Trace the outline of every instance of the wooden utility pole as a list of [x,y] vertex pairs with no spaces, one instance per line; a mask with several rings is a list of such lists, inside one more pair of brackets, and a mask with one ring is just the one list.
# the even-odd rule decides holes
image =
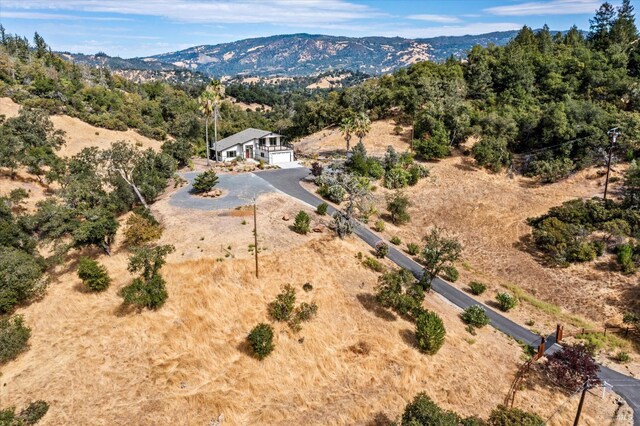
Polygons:
[[589,387],[588,382],[584,384],[579,404],[573,426],[578,426],[580,417],[584,402],[587,391]]
[[258,244],[257,223],[256,198],[254,198],[253,208],[254,224],[254,242],[255,264],[255,268],[256,278],[259,278],[258,254]]
[[607,197],[609,179],[611,167],[611,162],[613,149],[618,137],[620,134],[616,128],[612,128],[607,134],[611,139],[611,143],[609,149],[607,163],[607,171],[606,175],[605,184],[604,195],[603,200],[606,201]]

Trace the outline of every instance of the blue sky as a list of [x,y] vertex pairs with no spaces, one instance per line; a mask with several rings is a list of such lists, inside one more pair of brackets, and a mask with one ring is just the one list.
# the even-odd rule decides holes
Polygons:
[[[115,0],[1,0],[0,5],[0,21],[8,32],[31,36],[37,30],[55,50],[88,53],[103,52],[124,57],[145,56],[183,49],[194,45],[224,43],[246,38],[304,32],[309,33],[354,36],[398,36],[412,38],[451,35],[478,34],[493,31],[517,29],[525,25],[538,28],[545,24],[554,30],[567,29],[574,24],[583,29],[588,29],[589,19],[603,1],[597,0],[541,0],[535,1],[509,0],[441,1],[418,0]],[[617,6],[619,1],[609,1]]]

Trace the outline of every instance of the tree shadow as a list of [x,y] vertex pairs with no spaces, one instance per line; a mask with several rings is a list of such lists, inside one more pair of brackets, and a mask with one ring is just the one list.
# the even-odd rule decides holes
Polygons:
[[377,317],[389,322],[396,321],[397,317],[392,313],[380,306],[373,295],[364,293],[360,293],[356,297],[363,307],[370,312],[371,312]]
[[526,234],[521,236],[517,242],[513,243],[514,248],[528,254],[534,258],[538,263],[545,267],[553,267],[557,266],[551,259],[538,249],[533,240],[531,234]]
[[479,170],[479,169],[475,163],[471,158],[466,157],[462,157],[462,159],[461,163],[457,164],[454,165],[454,167],[460,170],[465,171],[475,171]]
[[242,339],[236,346],[236,348],[238,351],[251,358],[255,358],[255,355],[252,348],[251,348],[250,344],[246,339]]
[[368,422],[367,421],[366,426],[390,426],[394,424],[396,424],[388,417],[389,416],[381,411],[377,413],[376,413],[372,419]]
[[143,310],[142,309],[133,305],[129,305],[122,302],[119,306],[114,309],[114,315],[117,317],[123,317],[128,316],[135,313],[139,313]]
[[409,329],[404,329],[399,331],[399,333],[403,341],[410,347],[416,349],[418,348],[417,342],[414,331]]

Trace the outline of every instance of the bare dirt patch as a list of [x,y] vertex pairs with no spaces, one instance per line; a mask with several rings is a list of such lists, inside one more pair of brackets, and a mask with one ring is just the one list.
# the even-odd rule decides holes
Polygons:
[[[127,141],[145,149],[150,148],[156,150],[160,149],[162,142],[140,135],[135,130],[120,131],[110,130],[96,127],[86,123],[76,118],[64,115],[52,115],[51,120],[55,128],[66,132],[66,144],[56,154],[63,157],[69,157],[78,153],[84,148],[94,146],[103,149],[108,149],[112,143],[123,140]],[[0,99],[0,113],[5,114],[8,118],[17,116],[21,106],[6,97]]]

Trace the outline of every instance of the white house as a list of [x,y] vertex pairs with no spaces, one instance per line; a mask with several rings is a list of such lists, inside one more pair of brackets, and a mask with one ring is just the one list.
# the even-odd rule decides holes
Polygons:
[[[253,128],[249,128],[244,130],[219,141],[216,147],[218,151],[218,159],[225,161],[230,161],[238,157],[262,160],[269,164],[276,164],[294,161],[294,154],[292,145],[284,143],[282,135],[267,131]],[[214,149],[213,142],[211,148]]]

